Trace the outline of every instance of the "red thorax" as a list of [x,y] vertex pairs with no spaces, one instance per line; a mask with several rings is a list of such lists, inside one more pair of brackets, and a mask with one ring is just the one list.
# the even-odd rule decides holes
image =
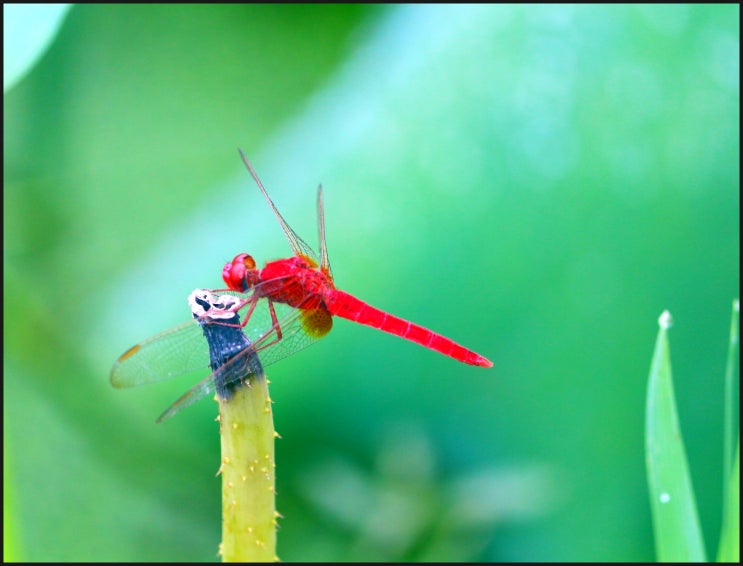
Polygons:
[[314,309],[324,303],[323,296],[329,290],[334,289],[332,279],[316,266],[314,261],[303,256],[299,256],[267,262],[262,269],[257,268],[254,259],[246,253],[241,253],[223,267],[223,278],[229,289],[240,292],[246,292],[254,288],[259,296],[297,308]]

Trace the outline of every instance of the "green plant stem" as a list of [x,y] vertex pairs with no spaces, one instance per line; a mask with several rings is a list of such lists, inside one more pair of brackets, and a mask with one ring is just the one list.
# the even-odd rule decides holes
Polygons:
[[224,562],[265,562],[277,560],[276,549],[275,476],[274,444],[275,436],[267,379],[263,375],[250,377],[250,386],[239,387],[228,400],[219,399],[222,460],[220,469],[222,476],[223,537],[220,551]]

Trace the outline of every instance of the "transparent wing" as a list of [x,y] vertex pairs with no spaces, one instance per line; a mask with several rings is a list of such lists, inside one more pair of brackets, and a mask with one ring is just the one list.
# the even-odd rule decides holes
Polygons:
[[[244,372],[232,370],[246,365],[246,357],[258,355],[261,365],[267,366],[296,352],[316,341],[330,329],[331,322],[330,315],[325,312],[309,311],[278,303],[271,303],[260,295],[261,285],[276,284],[276,278],[257,286],[249,293],[225,292],[237,299],[237,304],[226,312],[234,311],[244,321],[246,316],[250,315],[248,321],[241,330],[251,345],[213,372],[210,365],[211,361],[209,345],[200,322],[204,322],[206,317],[192,320],[160,333],[137,344],[120,356],[111,370],[110,381],[114,387],[121,388],[137,386],[166,380],[198,372],[208,375],[172,405],[158,420],[162,420],[215,391],[215,373],[220,372],[226,386],[245,377]],[[317,316],[321,319],[318,325]]]
[[317,212],[318,234],[318,238],[320,250],[320,270],[332,279],[332,275],[327,250],[324,215],[324,205],[322,185],[319,185],[317,195]]
[[210,359],[208,346],[199,323],[194,319],[153,336],[137,344],[128,350],[117,359],[110,373],[110,380],[113,387],[122,388],[135,386],[162,381],[209,368]]
[[[264,326],[262,332],[252,324],[255,317],[271,319],[267,299],[261,299],[256,306],[244,333],[252,344],[200,381],[165,410],[156,422],[161,422],[173,416],[181,410],[214,393],[216,389],[216,374],[220,373],[225,387],[238,381],[245,381],[247,376],[244,367],[256,367],[248,358],[256,355],[263,367],[270,365],[310,345],[326,334],[332,324],[331,316],[326,311],[309,311],[276,303],[272,303],[277,316],[277,323]],[[327,324],[326,330],[320,332],[312,331],[318,327],[317,316],[324,319],[320,324]],[[280,328],[281,340],[276,334]]]
[[260,179],[242,150],[238,150],[243,161],[271,208],[288,240],[295,255],[305,257],[311,259],[318,265],[318,260],[317,255],[308,244],[297,235],[284,219],[269,196]]

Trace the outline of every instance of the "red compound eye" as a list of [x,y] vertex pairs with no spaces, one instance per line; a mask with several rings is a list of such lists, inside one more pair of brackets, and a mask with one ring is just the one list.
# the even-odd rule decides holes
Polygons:
[[241,292],[245,292],[252,286],[253,282],[252,272],[256,267],[255,261],[249,254],[241,253],[236,256],[232,261],[226,264],[223,269],[223,279],[230,290]]

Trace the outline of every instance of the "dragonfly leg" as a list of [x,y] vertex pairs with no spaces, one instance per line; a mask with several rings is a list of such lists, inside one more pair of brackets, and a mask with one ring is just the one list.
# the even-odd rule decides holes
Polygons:
[[255,308],[258,302],[257,299],[254,298],[252,303],[245,315],[243,321],[239,324],[240,328],[244,328],[250,319]]
[[219,289],[209,289],[210,292],[214,294],[218,293],[231,292],[235,290],[228,288],[221,288]]
[[276,338],[267,344],[263,345],[258,348],[258,351],[262,350],[279,342],[282,338],[282,334],[280,325],[277,318],[273,303],[269,298],[268,300],[268,306],[272,322],[272,326],[270,330],[266,334],[266,335],[272,331],[276,333]]
[[[224,311],[219,311],[228,313],[231,312],[235,313],[249,301],[252,302],[242,321],[236,324],[221,321],[217,319],[212,319],[212,324],[236,328],[244,328],[247,323],[248,323],[257,304],[257,298],[253,297],[242,303],[239,307],[235,308],[234,307]],[[275,314],[271,317],[275,319]]]
[[[260,347],[259,350],[264,349],[278,342],[282,339],[282,334],[280,325],[275,310],[273,302],[269,299],[266,299],[268,303],[268,307],[272,323],[271,328],[263,335],[266,336],[272,332],[276,332],[276,338],[270,342]],[[243,320],[238,324],[223,322],[216,320],[212,323],[217,325],[239,328],[243,328],[247,325],[258,302],[255,298],[250,306],[248,310],[245,314]]]
[[269,309],[273,325],[273,328],[275,328],[277,336],[276,340],[278,341],[282,339],[281,327],[278,322],[276,314],[274,309],[273,302],[269,300]]

